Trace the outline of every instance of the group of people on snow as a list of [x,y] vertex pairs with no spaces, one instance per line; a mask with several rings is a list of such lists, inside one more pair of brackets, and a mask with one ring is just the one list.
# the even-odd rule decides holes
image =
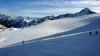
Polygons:
[[[99,34],[97,33],[99,32],[95,31],[96,34]],[[90,34],[91,36],[91,32],[90,30]]]
[[[95,30],[95,34],[98,34],[97,30],[96,32]],[[24,44],[24,40],[23,39],[22,44]],[[91,36],[91,32],[90,30],[90,34]],[[58,36],[61,37],[61,35]],[[55,37],[57,37],[56,35]]]

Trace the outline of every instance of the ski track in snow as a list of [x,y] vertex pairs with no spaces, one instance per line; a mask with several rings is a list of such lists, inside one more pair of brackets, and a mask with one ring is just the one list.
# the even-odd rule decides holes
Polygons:
[[[55,37],[46,38],[40,39],[42,40],[36,40],[23,43],[25,44],[32,43],[33,42],[42,41],[54,39],[59,38],[72,36],[81,34],[88,33],[90,32],[90,31],[86,31],[84,32],[80,32],[71,34],[60,36],[59,35]],[[92,32],[99,31],[100,31],[100,29],[95,29],[97,30],[91,30],[91,33]],[[12,45],[11,46],[21,45],[23,44],[21,42],[20,44]],[[10,46],[9,44],[7,47],[11,47]],[[91,34],[94,35],[96,34]],[[89,35],[90,34],[88,34],[88,35]]]

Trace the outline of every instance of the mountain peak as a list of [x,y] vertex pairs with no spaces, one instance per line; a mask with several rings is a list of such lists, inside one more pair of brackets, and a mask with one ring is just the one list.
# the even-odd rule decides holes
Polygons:
[[93,14],[97,13],[92,11],[88,8],[86,8],[80,11],[80,13],[81,13],[84,14],[82,13],[87,14]]
[[81,12],[85,12],[92,11],[88,8],[86,8],[80,11]]
[[89,8],[85,8],[84,10],[91,10]]

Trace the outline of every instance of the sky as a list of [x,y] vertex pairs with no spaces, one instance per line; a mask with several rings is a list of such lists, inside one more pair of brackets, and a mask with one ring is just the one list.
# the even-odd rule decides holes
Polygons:
[[42,17],[55,15],[54,16],[65,14],[68,13],[74,13],[78,12],[83,9],[86,8],[92,9],[91,10],[96,12],[99,13],[100,13],[100,0],[0,0],[0,14],[2,14],[12,16],[22,16],[37,17]]

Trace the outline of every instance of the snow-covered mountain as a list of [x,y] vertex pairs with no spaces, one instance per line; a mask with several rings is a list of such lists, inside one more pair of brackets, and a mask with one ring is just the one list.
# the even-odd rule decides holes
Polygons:
[[[1,16],[3,17],[1,18],[0,19],[0,24],[6,25],[8,27],[15,27],[19,28],[26,27],[33,25],[39,24],[39,23],[44,21],[47,20],[53,20],[62,18],[75,17],[79,16],[92,14],[96,14],[96,12],[94,12],[87,8],[84,9],[77,13],[73,14],[67,14],[56,16],[58,17],[52,16],[48,16],[41,18],[31,19],[30,17],[26,17],[18,16],[19,17],[6,16],[2,15],[4,16],[0,15]],[[3,20],[1,19],[4,18]],[[4,21],[4,19],[5,19],[5,20]]]
[[[30,17],[22,17],[23,16],[13,17],[13,16],[6,16],[6,15],[2,15],[2,14],[0,14],[0,24],[5,25],[6,27],[18,27],[22,23],[24,24],[24,22],[26,22],[25,24],[30,21],[32,21],[32,22],[35,20],[30,18]],[[33,21],[32,20],[33,20]]]
[[[26,27],[22,29],[23,28],[16,29],[18,28],[11,28],[5,29],[5,31],[0,30],[0,56],[100,56],[100,14],[92,14],[90,15],[86,15],[77,17],[63,18],[62,18],[58,20],[47,20],[42,23],[35,26]],[[96,30],[98,33],[97,35],[95,32]],[[91,35],[89,35],[91,30],[91,33],[92,31]],[[28,22],[29,21],[25,20],[26,21]],[[23,20],[24,22],[24,19],[22,19]],[[24,44],[23,42],[24,40]]]
[[92,14],[96,14],[96,12],[94,12],[87,8],[86,8],[82,10],[81,11],[74,14],[68,14],[60,15],[56,17],[53,18],[57,19],[60,18],[73,17],[81,16],[86,15]]

